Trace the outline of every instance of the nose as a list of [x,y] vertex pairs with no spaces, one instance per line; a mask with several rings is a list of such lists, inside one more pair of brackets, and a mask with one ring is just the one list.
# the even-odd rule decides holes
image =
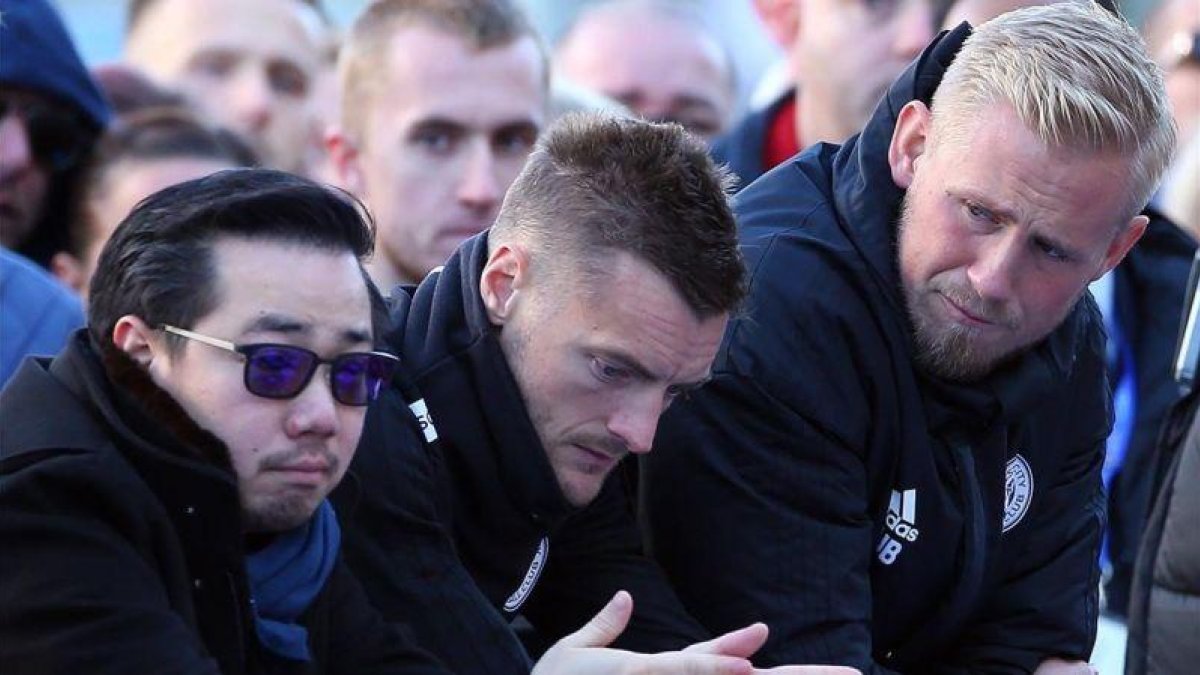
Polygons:
[[337,434],[340,428],[338,412],[339,405],[333,397],[326,369],[329,365],[322,365],[302,391],[290,401],[285,426],[285,430],[289,438],[298,438],[308,435],[314,435],[320,437],[331,437]]
[[464,170],[458,190],[457,198],[461,204],[474,210],[485,211],[493,209],[498,203],[503,193],[497,175],[497,162],[493,152],[485,139],[480,139],[470,152],[466,160]]
[[230,100],[235,121],[238,127],[245,132],[262,132],[270,122],[274,97],[268,79],[267,74],[249,66],[245,66],[237,74]]
[[0,183],[9,182],[33,166],[34,160],[28,136],[23,122],[18,114],[9,114],[0,119]]
[[1013,296],[1013,281],[1017,272],[1016,267],[1021,244],[1019,233],[1014,228],[985,239],[979,246],[975,260],[968,268],[967,273],[969,281],[976,292],[986,301],[1006,301]]
[[893,51],[899,57],[905,60],[912,60],[924,49],[933,38],[935,33],[935,13],[931,0],[903,0],[897,14],[894,18]]
[[665,407],[661,395],[653,396],[648,395],[632,398],[608,420],[608,431],[622,440],[630,453],[643,454],[650,452],[660,417]]

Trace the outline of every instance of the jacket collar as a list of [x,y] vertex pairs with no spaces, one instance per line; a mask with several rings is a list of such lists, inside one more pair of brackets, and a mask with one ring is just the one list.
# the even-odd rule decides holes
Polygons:
[[195,468],[214,472],[229,480],[235,480],[228,449],[223,442],[195,423],[175,400],[152,380],[146,371],[119,350],[98,348],[90,338],[86,329],[81,329],[72,338],[64,352],[50,364],[50,373],[83,400],[87,401],[109,429],[144,452],[167,461],[194,464]]
[[[563,495],[497,337],[499,333],[488,317],[479,290],[482,271],[489,255],[486,231],[464,242],[442,269],[431,272],[410,297],[393,298],[391,345],[401,345],[431,408],[445,450],[472,466],[495,465],[502,487],[515,508],[543,526],[553,527],[576,510]],[[485,447],[460,442],[458,424],[447,424],[449,416],[477,420],[485,429],[480,436],[491,442]],[[448,391],[440,385],[438,373],[428,385],[423,382],[424,373],[452,362],[460,375],[453,378],[468,390]]]

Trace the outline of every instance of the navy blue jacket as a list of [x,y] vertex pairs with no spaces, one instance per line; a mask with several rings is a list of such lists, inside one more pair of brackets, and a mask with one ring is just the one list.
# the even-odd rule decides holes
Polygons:
[[[687,614],[658,569],[645,555],[619,471],[610,478],[595,501],[581,510],[570,505],[562,493],[479,296],[479,278],[487,256],[487,233],[466,241],[441,270],[432,273],[417,287],[398,287],[391,299],[391,328],[385,339],[413,377],[428,412],[420,417],[435,442],[425,454],[396,450],[396,439],[410,435],[413,417],[400,398],[416,401],[414,392],[398,398],[395,390],[370,411],[352,471],[361,494],[358,508],[376,512],[364,526],[369,534],[346,546],[353,567],[378,604],[381,588],[391,588],[386,597],[407,598],[408,610],[425,619],[412,619],[421,645],[463,672],[519,672],[520,666],[505,642],[460,591],[449,602],[435,592],[413,593],[406,588],[444,578],[443,573],[425,578],[411,574],[411,564],[384,565],[388,547],[394,556],[413,549],[401,539],[414,514],[423,514],[428,528],[446,528],[462,561],[485,599],[483,609],[509,620],[521,614],[544,639],[556,639],[579,628],[621,588],[630,591],[635,600],[634,618],[615,646],[645,652],[675,650],[707,637],[706,632]],[[355,564],[354,549],[379,548],[371,570]]]
[[760,653],[763,663],[837,663],[874,673],[1028,673],[1047,657],[1088,658],[1097,624],[1098,552],[1103,521],[1102,459],[1112,419],[1105,385],[1103,324],[1094,301],[1086,294],[1059,327],[1030,352],[972,386],[932,379],[916,369],[895,261],[895,219],[903,194],[892,181],[886,155],[897,113],[911,99],[929,100],[969,29],[964,26],[937,39],[894,84],[861,135],[840,146],[818,144],[740,192],[735,205],[751,282],[745,313],[731,322],[714,364],[714,381],[666,414],[654,450],[644,458],[644,504],[653,549],[690,611],[715,633],[758,619],[771,626],[771,638]]

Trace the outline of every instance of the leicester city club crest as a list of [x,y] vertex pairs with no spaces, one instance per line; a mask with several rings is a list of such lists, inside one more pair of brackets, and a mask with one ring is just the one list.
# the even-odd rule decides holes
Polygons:
[[1006,532],[1019,523],[1027,513],[1033,495],[1034,483],[1032,471],[1028,462],[1021,455],[1017,454],[1007,462],[1005,486],[1005,500],[1002,532]]

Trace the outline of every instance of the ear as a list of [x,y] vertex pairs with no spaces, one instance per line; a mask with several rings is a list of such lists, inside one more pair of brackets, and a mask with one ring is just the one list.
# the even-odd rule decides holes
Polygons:
[[490,254],[481,275],[480,286],[481,296],[490,321],[497,326],[504,325],[511,317],[521,291],[527,286],[529,277],[529,252],[518,244],[501,244]]
[[59,281],[77,293],[81,293],[85,282],[83,266],[79,259],[66,251],[54,254],[50,262],[50,271]]
[[917,160],[926,152],[932,116],[930,110],[923,102],[914,100],[909,102],[901,109],[888,150],[888,159],[893,180],[897,187],[908,189],[912,184]]
[[112,337],[115,347],[122,351],[144,368],[148,369],[155,359],[165,357],[165,346],[156,331],[152,329],[141,319],[133,315],[126,315],[118,319],[114,327]]
[[361,198],[364,196],[365,183],[360,165],[361,157],[357,144],[348,135],[340,125],[330,125],[325,132],[324,143],[325,149],[328,154],[340,185],[344,189]]
[[1118,265],[1129,251],[1138,241],[1144,233],[1149,221],[1148,216],[1138,215],[1133,218],[1114,238],[1106,253],[1101,270],[1093,277],[1092,281],[1098,279]]

